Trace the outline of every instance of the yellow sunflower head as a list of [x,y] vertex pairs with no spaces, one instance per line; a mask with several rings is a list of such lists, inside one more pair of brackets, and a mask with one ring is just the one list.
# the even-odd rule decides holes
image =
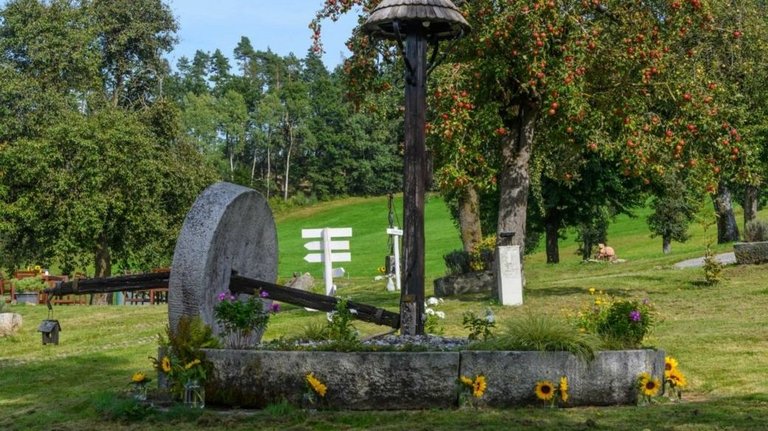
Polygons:
[[652,396],[656,395],[659,390],[660,386],[659,380],[655,378],[649,378],[651,379],[645,380],[641,388],[643,395]]
[[666,356],[665,359],[665,371],[670,371],[677,368],[678,364],[678,361],[674,358],[670,356]]
[[468,377],[461,375],[460,378],[461,383],[467,386],[473,387],[474,381]]
[[567,402],[568,398],[569,398],[568,390],[569,388],[568,384],[568,380],[566,376],[562,376],[560,379],[559,392],[560,390],[560,396],[563,402]]
[[131,379],[133,383],[144,383],[147,379],[147,377],[143,372],[139,371],[132,375],[132,379]]
[[313,373],[309,373],[304,377],[312,390],[320,396],[324,397],[327,391],[327,386],[314,376]]
[[555,391],[553,383],[547,380],[537,382],[534,390],[537,398],[544,401],[548,401],[552,400],[555,394]]
[[687,381],[685,376],[680,371],[674,368],[670,372],[665,373],[665,377],[668,383],[675,387],[681,388],[687,386]]
[[162,359],[161,363],[161,367],[162,371],[166,373],[170,373],[172,369],[171,361],[169,357],[165,356]]
[[473,390],[473,395],[477,398],[482,397],[487,387],[486,378],[482,375],[478,375],[475,379],[472,386]]

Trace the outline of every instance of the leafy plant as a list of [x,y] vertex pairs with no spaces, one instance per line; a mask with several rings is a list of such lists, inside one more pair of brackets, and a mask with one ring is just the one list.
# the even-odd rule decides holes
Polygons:
[[557,319],[545,314],[530,314],[525,318],[512,320],[507,323],[500,334],[493,339],[472,343],[468,348],[474,350],[508,350],[531,351],[567,351],[585,360],[592,360],[599,341],[595,336],[585,333],[580,333],[570,324],[562,319]]
[[491,310],[487,308],[485,317],[480,317],[474,314],[474,312],[468,311],[463,314],[463,327],[470,331],[468,338],[470,340],[487,340],[493,337],[492,331],[495,326],[495,319]]
[[706,283],[709,285],[717,285],[721,280],[721,274],[723,265],[717,260],[712,250],[711,241],[708,242],[705,250],[703,267]]
[[762,220],[752,220],[746,224],[744,233],[744,237],[745,241],[750,242],[755,242],[768,241],[768,221]]
[[352,324],[354,310],[349,309],[347,299],[339,299],[337,303],[334,311],[328,314],[327,336],[329,340],[336,341],[358,341],[358,332]]
[[639,348],[645,335],[649,332],[654,322],[653,309],[648,301],[621,300],[613,303],[607,311],[604,318],[597,325],[597,334],[601,336],[608,347],[617,349],[634,348]]
[[11,279],[11,283],[13,283],[17,292],[39,292],[43,290],[48,287],[47,285],[39,275],[34,277],[28,277],[21,279]]
[[266,327],[271,313],[278,310],[276,302],[268,307],[262,298],[267,298],[267,293],[262,291],[258,296],[254,295],[243,301],[226,292],[220,293],[218,297],[219,301],[214,307],[214,315],[217,322],[223,329],[223,334],[230,348],[239,349],[250,347],[252,335],[263,331]]

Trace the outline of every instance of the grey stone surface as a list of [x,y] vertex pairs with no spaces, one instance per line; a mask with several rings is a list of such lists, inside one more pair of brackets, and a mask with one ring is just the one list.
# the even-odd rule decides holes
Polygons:
[[21,315],[16,313],[0,313],[0,337],[8,336],[16,334],[22,327],[23,320]]
[[311,274],[305,273],[301,275],[296,275],[290,280],[286,284],[286,286],[298,289],[305,291],[309,291],[315,286],[315,281]]
[[[693,268],[702,267],[704,264],[704,258],[700,257],[683,261],[676,264],[672,266],[677,269]],[[734,253],[732,252],[730,253],[724,253],[715,255],[715,259],[719,262],[724,265],[735,264],[737,261]]]
[[600,351],[592,362],[584,362],[568,352],[523,352],[511,351],[479,352],[467,351],[461,352],[461,375],[473,378],[478,374],[486,375],[488,387],[485,395],[480,402],[486,405],[496,407],[516,406],[528,404],[541,404],[534,394],[534,387],[538,381],[547,380],[557,385],[561,376],[566,376],[569,384],[569,398],[567,406],[590,405],[610,405],[635,404],[638,393],[636,383],[637,376],[642,372],[647,372],[662,380],[664,371],[664,352],[652,350],[626,350],[622,351]]
[[768,241],[763,241],[757,242],[734,243],[734,252],[736,261],[740,264],[759,264],[768,262]]
[[500,407],[541,404],[534,394],[535,383],[545,379],[557,384],[562,376],[568,377],[570,398],[566,406],[635,404],[638,394],[636,379],[640,373],[647,372],[661,380],[664,372],[664,352],[652,350],[600,351],[593,362],[585,362],[566,352],[479,352],[473,351],[451,352],[340,352],[229,350],[205,350],[207,360],[213,364],[213,370],[206,382],[206,400],[213,404],[246,407],[262,407],[285,399],[295,405],[300,405],[302,396],[307,390],[304,376],[311,372],[327,386],[328,390],[322,406],[346,410],[365,410],[451,408],[458,407],[458,379],[462,375],[472,378],[481,373],[486,377],[488,386],[485,395],[476,402],[481,405]]
[[[213,317],[213,307],[218,300],[217,296],[220,292],[227,291],[232,269],[241,275],[274,283],[277,276],[277,235],[272,213],[264,197],[254,190],[230,183],[220,182],[209,187],[200,194],[187,215],[177,241],[172,263],[168,298],[170,328],[175,329],[181,316],[200,316],[219,335],[220,329]],[[253,342],[257,342],[261,334],[257,334]]]
[[457,405],[456,383],[459,366],[459,352],[280,352],[241,350],[205,350],[207,359],[214,364],[214,371],[206,382],[206,401],[215,404],[246,407],[262,407],[285,399],[295,405],[300,405],[302,396],[307,390],[305,375],[311,372],[329,388],[321,406],[338,409],[351,410],[423,409],[434,408],[451,408]]
[[493,286],[495,282],[493,272],[491,271],[482,271],[478,272],[473,272],[465,274],[455,275],[435,279],[433,283],[435,296],[442,297],[471,293],[491,292]]

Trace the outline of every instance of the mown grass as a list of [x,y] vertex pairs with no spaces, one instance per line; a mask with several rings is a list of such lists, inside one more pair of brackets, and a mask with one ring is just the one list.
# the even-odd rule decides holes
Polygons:
[[[486,306],[492,308],[501,326],[508,321],[533,315],[545,315],[566,319],[590,300],[589,288],[597,288],[617,297],[650,298],[659,312],[659,323],[645,344],[661,348],[677,358],[690,383],[681,402],[639,407],[601,407],[562,409],[534,408],[401,412],[319,412],[312,415],[281,404],[262,411],[223,411],[212,408],[200,413],[177,409],[161,412],[133,411],[122,399],[133,371],[152,369],[148,357],[156,354],[156,334],[162,332],[167,321],[166,306],[132,306],[112,307],[58,306],[53,315],[63,323],[60,346],[42,346],[36,327],[48,314],[43,306],[11,306],[24,317],[24,329],[16,337],[0,339],[0,430],[163,429],[277,429],[300,430],[374,429],[378,430],[551,429],[630,429],[679,430],[768,429],[768,390],[765,385],[765,371],[768,367],[768,265],[726,267],[721,285],[703,286],[703,272],[700,268],[677,270],[672,263],[701,255],[707,240],[699,225],[692,228],[693,238],[687,244],[675,244],[672,255],[662,256],[660,239],[650,239],[642,218],[623,218],[618,219],[611,228],[609,242],[627,262],[618,264],[581,264],[572,238],[561,241],[562,262],[557,265],[545,265],[543,252],[526,258],[525,306],[514,308],[500,307],[485,294],[448,299],[438,308],[448,315],[442,325],[447,335],[465,336],[468,332],[462,326],[462,313],[469,310],[481,315]],[[334,208],[324,205],[277,218],[281,247],[281,276],[299,269],[284,269],[302,243],[299,232],[302,227],[353,226],[353,261],[359,257],[351,277],[338,281],[340,295],[397,310],[398,294],[386,292],[384,283],[371,280],[386,253],[386,202],[385,198],[337,201]],[[440,227],[428,235],[443,236],[428,252],[431,278],[443,274],[441,254],[458,247],[458,238],[443,206],[441,211],[428,212],[427,226]],[[324,313],[309,313],[302,308],[286,305],[283,312],[273,317],[265,337],[269,339],[299,334],[307,324],[324,322]],[[386,327],[356,323],[363,336],[387,331]],[[381,215],[381,226],[354,225],[360,220],[369,222]],[[439,201],[430,201],[428,208],[440,207]],[[718,251],[729,251],[728,245],[718,247]]]

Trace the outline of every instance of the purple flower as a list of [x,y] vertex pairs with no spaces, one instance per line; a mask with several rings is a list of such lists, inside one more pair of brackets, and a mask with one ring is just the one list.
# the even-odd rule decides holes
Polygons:
[[218,296],[218,300],[221,301],[223,301],[227,299],[228,298],[228,294],[225,292],[221,292]]
[[270,310],[272,313],[276,313],[280,311],[280,304],[275,302],[273,302],[270,306]]
[[265,298],[269,297],[269,296],[268,292],[267,292],[263,290],[260,292],[260,296],[261,298]]
[[634,310],[629,313],[629,315],[630,319],[634,322],[639,322],[641,319],[641,315],[640,311],[636,310]]

